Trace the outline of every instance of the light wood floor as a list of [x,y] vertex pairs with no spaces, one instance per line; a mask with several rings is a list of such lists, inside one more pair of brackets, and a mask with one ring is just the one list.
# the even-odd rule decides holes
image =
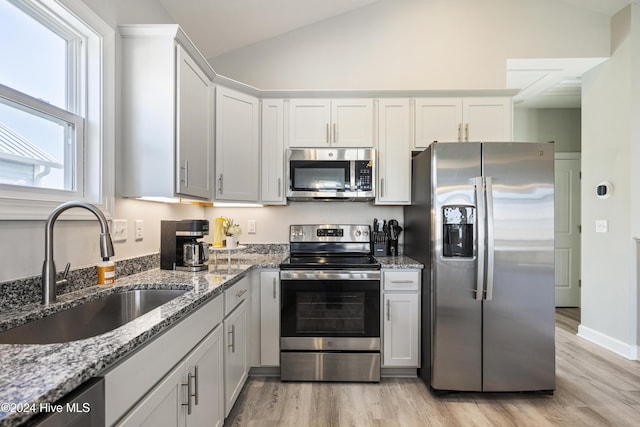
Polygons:
[[640,362],[628,360],[576,336],[579,314],[578,309],[558,309],[556,317],[556,368],[557,382],[555,395],[458,393],[440,397],[434,396],[420,379],[384,379],[378,384],[330,383],[281,383],[278,378],[250,377],[227,421],[226,426],[489,426],[640,426]]

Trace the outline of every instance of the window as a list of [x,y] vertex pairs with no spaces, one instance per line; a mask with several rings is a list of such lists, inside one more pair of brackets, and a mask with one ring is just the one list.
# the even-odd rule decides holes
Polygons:
[[70,200],[83,200],[98,205],[106,214],[110,214],[113,202],[113,154],[114,116],[113,112],[114,58],[114,31],[103,22],[80,0],[0,0],[0,50],[3,55],[0,68],[0,219],[43,219],[59,203]]

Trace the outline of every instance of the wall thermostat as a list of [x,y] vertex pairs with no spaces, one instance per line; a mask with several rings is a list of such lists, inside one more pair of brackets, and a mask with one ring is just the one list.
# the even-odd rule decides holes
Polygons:
[[609,182],[604,181],[604,182],[599,183],[596,188],[596,196],[601,199],[605,199],[609,198],[613,191],[613,187],[611,183]]

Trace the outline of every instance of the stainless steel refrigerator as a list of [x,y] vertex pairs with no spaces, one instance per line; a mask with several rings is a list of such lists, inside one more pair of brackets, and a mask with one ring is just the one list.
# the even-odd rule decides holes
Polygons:
[[425,264],[422,293],[422,359],[420,376],[435,390],[502,392],[513,391],[554,391],[555,385],[554,237],[554,151],[551,143],[433,143],[428,149],[414,157],[412,167],[412,205],[405,207],[405,253]]

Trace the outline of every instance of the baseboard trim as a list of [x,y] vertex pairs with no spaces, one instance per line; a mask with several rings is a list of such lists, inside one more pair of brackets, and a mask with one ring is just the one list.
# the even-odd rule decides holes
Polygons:
[[629,345],[619,340],[587,327],[579,324],[577,336],[594,343],[606,349],[622,356],[630,360],[640,360],[638,357],[640,353],[640,347]]

